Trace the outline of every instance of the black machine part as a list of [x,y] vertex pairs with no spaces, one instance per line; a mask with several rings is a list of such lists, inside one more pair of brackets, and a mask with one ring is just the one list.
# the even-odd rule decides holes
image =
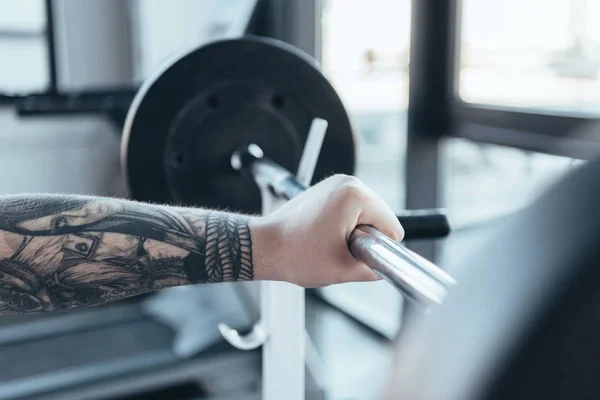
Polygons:
[[256,143],[279,164],[291,171],[296,170],[313,119],[322,118],[330,123],[314,176],[315,182],[335,173],[353,174],[355,162],[355,141],[349,117],[334,88],[320,72],[316,62],[298,49],[276,40],[256,37],[245,38],[217,41],[188,52],[145,83],[136,96],[129,111],[124,130],[122,154],[123,166],[132,197],[138,200],[219,208],[226,207],[234,211],[257,214],[261,211],[260,194],[253,180],[239,175],[229,167],[229,159],[233,151],[240,146]]
[[409,320],[400,338],[389,398],[409,398],[415,400],[457,400],[536,399],[556,400],[579,399],[597,399],[600,395],[600,381],[597,374],[600,357],[600,276],[599,259],[600,216],[598,210],[600,191],[600,161],[596,160],[576,169],[527,208],[504,221],[490,241],[461,262],[461,267],[450,270],[460,283],[460,290],[450,291],[443,305],[432,310],[426,317],[415,315]]

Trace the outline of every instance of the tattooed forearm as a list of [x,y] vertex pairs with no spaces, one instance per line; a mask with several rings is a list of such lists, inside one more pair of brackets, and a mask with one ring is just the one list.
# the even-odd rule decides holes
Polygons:
[[48,195],[44,196],[14,196],[0,197],[0,314],[6,314],[69,309],[100,304],[166,287],[200,283],[252,280],[254,276],[251,236],[248,217],[227,213],[157,206],[104,198]]

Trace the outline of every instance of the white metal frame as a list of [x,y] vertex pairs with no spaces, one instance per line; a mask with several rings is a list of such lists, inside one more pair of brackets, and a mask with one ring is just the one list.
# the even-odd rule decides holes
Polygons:
[[[305,292],[303,288],[282,282],[262,282],[261,287],[261,313],[268,336],[263,348],[263,400],[289,399],[303,400],[305,396],[305,369],[307,336],[305,332]],[[323,142],[327,127],[327,122],[320,119],[315,119],[310,130],[297,174],[298,181],[306,187],[310,185]],[[268,213],[273,211],[279,204],[275,201],[264,202],[269,197],[273,196],[269,188],[265,187],[262,191],[263,197],[263,212]]]
[[[283,282],[262,282],[260,287],[261,291],[261,319],[255,325],[250,334],[242,337],[234,330],[224,324],[219,324],[219,329],[225,339],[235,347],[241,350],[250,350],[263,346],[263,399],[270,399],[303,399],[305,394],[305,378],[306,348],[310,341],[305,329],[305,294],[303,288]],[[312,123],[297,172],[297,180],[306,187],[310,186],[328,125],[327,121],[317,118]],[[272,213],[285,202],[273,193],[270,186],[271,182],[263,181],[259,174],[255,179],[261,191],[263,216]],[[232,167],[236,168],[240,161],[235,154],[232,158]],[[255,148],[254,150],[262,156],[262,150]]]
[[[305,350],[306,346],[305,323],[305,294],[302,288],[284,283],[276,282],[264,282],[261,286],[261,312],[269,337],[263,348],[263,400],[305,400]],[[271,22],[274,29],[274,36],[299,48],[318,60],[321,58],[321,26],[322,0],[292,0],[288,1],[274,0],[271,3],[273,13]],[[320,151],[320,132],[324,133],[324,129],[312,129],[303,154],[303,160],[307,160]],[[305,180],[308,173],[303,169],[298,171],[299,178]]]

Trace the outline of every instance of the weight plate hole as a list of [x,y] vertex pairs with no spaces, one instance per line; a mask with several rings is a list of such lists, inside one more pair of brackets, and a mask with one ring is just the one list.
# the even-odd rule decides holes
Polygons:
[[271,100],[272,105],[276,108],[279,109],[283,108],[285,104],[285,100],[283,96],[279,95],[274,95]]
[[207,98],[206,103],[211,109],[215,109],[218,107],[219,103],[219,101],[217,97],[213,95],[212,95]]
[[175,153],[174,155],[173,153],[172,160],[173,166],[176,168],[181,168],[183,165],[185,160],[183,154],[179,153]]

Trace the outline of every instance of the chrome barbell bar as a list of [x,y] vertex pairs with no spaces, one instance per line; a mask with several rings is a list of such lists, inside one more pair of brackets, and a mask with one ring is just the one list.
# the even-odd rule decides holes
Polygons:
[[[348,243],[351,253],[360,261],[371,268],[384,279],[394,286],[407,298],[424,307],[442,303],[450,286],[456,285],[456,281],[439,267],[384,234],[371,226],[359,226],[354,231]],[[261,148],[254,143],[244,148],[234,152],[231,157],[231,165],[233,169],[242,173],[249,173],[257,183],[267,185],[275,196],[289,201],[305,191],[306,187],[299,183],[293,174],[278,164],[265,157]]]

